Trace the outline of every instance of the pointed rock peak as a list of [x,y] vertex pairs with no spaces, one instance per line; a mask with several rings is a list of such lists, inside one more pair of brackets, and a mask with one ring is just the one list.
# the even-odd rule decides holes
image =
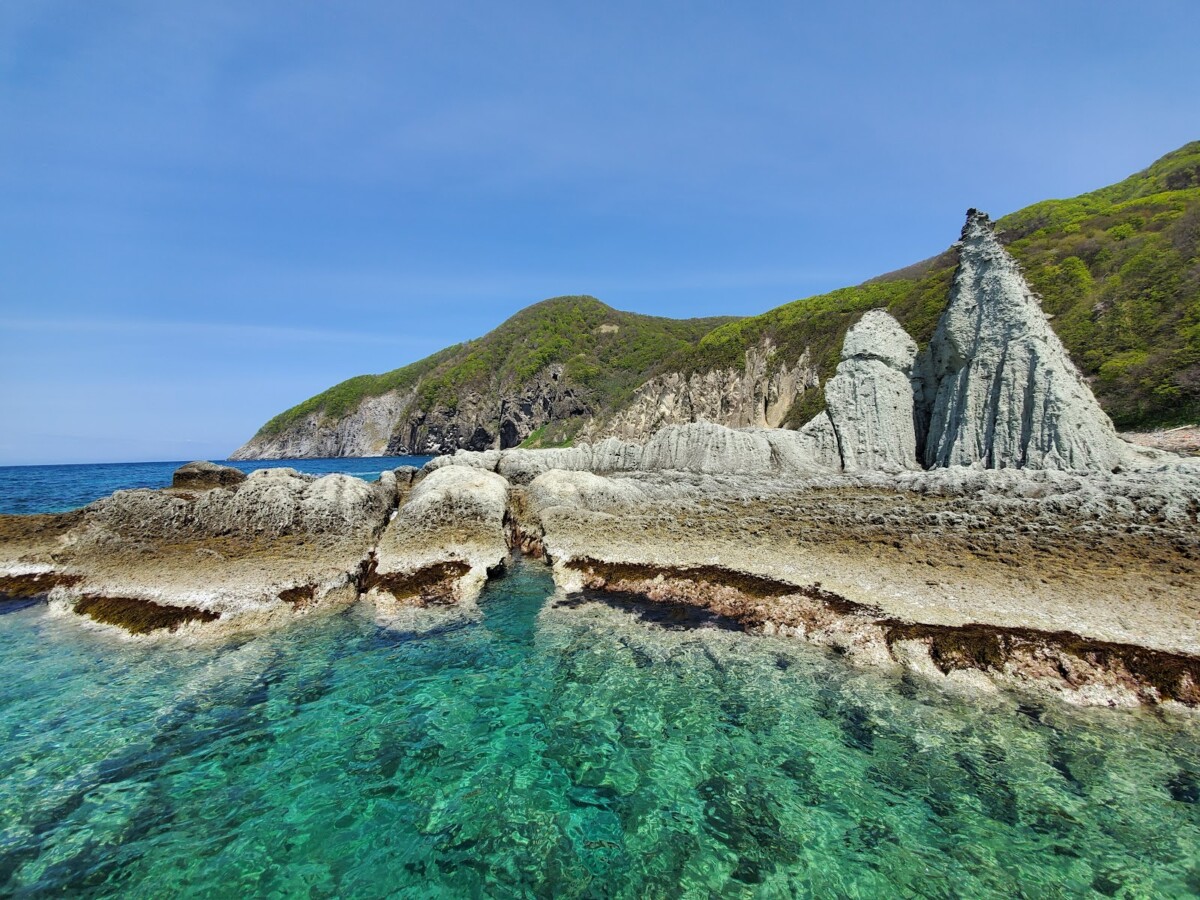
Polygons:
[[967,217],[961,235],[963,241],[985,237],[995,238],[994,224],[987,213],[971,207],[967,212]]
[[918,371],[918,432],[924,432],[924,462],[930,466],[971,465],[992,468],[1113,469],[1126,455],[1113,427],[1044,315],[1015,261],[1000,244],[986,215],[972,208],[963,231],[958,265],[948,303]]
[[869,310],[847,333],[840,356],[842,361],[856,358],[865,359],[876,359],[907,374],[910,370],[917,351],[916,343],[890,314],[882,309]]

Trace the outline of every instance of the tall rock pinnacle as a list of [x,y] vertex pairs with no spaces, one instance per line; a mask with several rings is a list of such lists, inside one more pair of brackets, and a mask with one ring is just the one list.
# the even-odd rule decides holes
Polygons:
[[883,310],[871,310],[847,333],[836,374],[825,385],[826,407],[836,438],[843,469],[847,471],[868,470],[895,471],[918,468],[914,433],[913,394],[910,377],[917,346],[895,319]]
[[963,228],[957,269],[947,307],[914,376],[918,442],[923,437],[923,461],[929,467],[972,465],[990,468],[1091,469],[1112,470],[1128,456],[1112,424],[1054,332],[1014,260],[998,242],[987,214],[971,209]]

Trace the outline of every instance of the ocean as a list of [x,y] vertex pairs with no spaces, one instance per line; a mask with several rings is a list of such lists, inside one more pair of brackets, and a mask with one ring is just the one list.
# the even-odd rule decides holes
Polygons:
[[[79,508],[116,490],[139,488],[162,488],[170,485],[173,472],[188,461],[164,461],[160,462],[19,466],[0,466],[0,514],[19,514],[61,512]],[[266,468],[291,467],[303,472],[319,475],[343,473],[371,480],[377,479],[382,471],[405,465],[421,467],[432,456],[394,456],[390,457],[334,458],[247,461],[212,460],[218,464],[236,467],[245,472]]]
[[[475,616],[448,607],[381,622],[365,603],[264,634],[240,635],[207,646],[119,639],[34,602],[0,606],[0,896],[557,897],[1186,897],[1200,894],[1200,731],[1193,716],[1153,710],[1086,710],[1021,695],[952,695],[919,678],[852,666],[834,654],[785,638],[752,636],[706,624],[659,623],[638,605],[613,595],[565,605],[542,564],[519,559],[508,575],[488,583]],[[28,490],[24,504],[76,504],[117,474],[97,466],[68,494]],[[369,475],[398,461],[325,460]],[[124,477],[162,478],[131,466]]]

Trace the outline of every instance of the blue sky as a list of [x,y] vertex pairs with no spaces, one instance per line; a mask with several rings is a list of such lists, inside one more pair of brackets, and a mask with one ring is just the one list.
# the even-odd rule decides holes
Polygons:
[[854,283],[934,254],[954,240],[968,205],[1000,215],[1045,197],[1073,195],[1119,180],[1200,134],[1199,2],[1188,0],[1142,2],[683,3],[119,2],[12,0],[0,6],[0,442],[0,464],[223,457],[275,413],[351,375],[388,370],[488,330],[522,307],[550,296],[588,292],[619,308],[664,315],[754,314],[796,298]]

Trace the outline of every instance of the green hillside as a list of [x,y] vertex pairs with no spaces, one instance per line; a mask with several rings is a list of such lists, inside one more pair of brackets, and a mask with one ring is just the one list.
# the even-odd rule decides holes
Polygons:
[[[1112,186],[1068,200],[1046,200],[998,220],[1000,238],[1021,264],[1073,359],[1093,382],[1098,398],[1120,428],[1169,425],[1200,420],[1200,142],[1193,142],[1161,159],[1148,169]],[[763,314],[720,327],[670,361],[669,367],[692,371],[737,364],[746,348],[769,335],[787,360],[810,347],[823,379],[832,375],[846,330],[866,310],[885,306],[923,346],[929,340],[947,299],[957,255],[952,249],[932,259],[854,287],[790,303]],[[801,425],[824,406],[822,392],[809,392],[790,413],[788,424]]]
[[[1001,218],[997,224],[1000,237],[1021,264],[1070,354],[1092,382],[1100,402],[1121,428],[1164,426],[1200,420],[1200,142],[1193,142],[1117,184],[1072,199],[1044,201]],[[519,392],[552,362],[564,365],[563,382],[601,417],[621,408],[648,377],[667,371],[693,372],[743,366],[745,351],[768,336],[789,365],[808,348],[823,380],[832,375],[846,330],[867,309],[886,307],[923,346],[929,340],[947,299],[957,254],[953,247],[940,255],[860,285],[789,303],[752,318],[665,319],[614,310],[593,297],[563,297],[544,301],[519,312],[483,338],[453,346],[394,372],[351,378],[271,419],[258,433],[265,437],[279,434],[316,411],[324,422],[335,420],[357,407],[362,398],[417,388],[415,409],[453,411],[466,394],[497,398]],[[526,444],[569,441],[584,420],[578,416],[540,426]],[[803,424],[823,407],[822,391],[809,391],[797,402],[785,424]]]
[[276,435],[315,411],[327,419],[335,419],[354,409],[365,397],[378,396],[392,390],[407,391],[420,381],[419,407],[456,409],[460,397],[467,391],[504,393],[526,382],[551,363],[564,364],[564,381],[583,392],[594,409],[609,409],[620,404],[667,359],[695,344],[705,333],[734,319],[730,317],[680,320],[617,311],[591,296],[551,298],[523,309],[482,338],[450,347],[408,366],[380,375],[359,376],[341,383],[269,420],[258,435]]

